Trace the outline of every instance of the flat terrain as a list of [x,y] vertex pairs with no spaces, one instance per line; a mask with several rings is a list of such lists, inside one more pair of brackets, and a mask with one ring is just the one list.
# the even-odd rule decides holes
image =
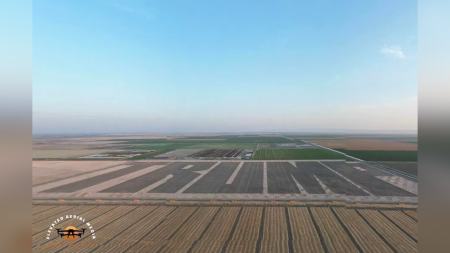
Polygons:
[[126,162],[120,161],[33,161],[32,166],[32,184],[35,185],[57,180],[85,173],[93,172],[94,171],[124,164]]
[[323,149],[258,149],[253,156],[253,160],[313,160],[324,159],[322,160],[331,159],[339,159],[346,160],[346,157],[338,153],[331,151]]
[[367,161],[379,161],[390,162],[388,161],[397,162],[418,162],[418,151],[380,151],[358,150],[338,150],[345,153],[348,155]]
[[[196,252],[228,252],[232,253],[247,252],[293,253],[298,252],[394,252],[405,253],[418,252],[418,223],[416,206],[347,205],[336,203],[309,204],[293,203],[222,203],[217,203],[124,202],[79,202],[75,203],[43,202],[34,201],[32,206],[33,214],[33,233],[32,238],[33,252],[175,252],[179,253]],[[87,229],[82,237],[71,243],[59,237],[56,228],[63,228],[74,225],[77,229]],[[48,228],[54,220],[69,214],[83,217],[85,222],[74,219],[63,220],[52,229],[47,240]],[[95,233],[95,240],[91,235],[91,231],[85,226],[88,221]]]
[[338,138],[336,139],[307,139],[307,141],[326,147],[334,149],[360,150],[384,150],[389,151],[393,150],[402,151],[414,151],[418,150],[418,145],[415,143],[408,143],[396,141],[387,140],[371,139],[356,139]]
[[399,171],[410,174],[416,176],[418,176],[418,163],[416,162],[379,162],[377,163]]
[[[115,199],[119,198],[132,199],[158,199],[201,200],[221,199],[232,200],[277,200],[334,201],[376,203],[417,203],[417,183],[403,177],[373,168],[363,163],[355,162],[349,163],[339,160],[300,161],[296,160],[284,161],[270,160],[260,161],[250,160],[241,162],[220,160],[183,160],[178,161],[168,160],[159,160],[154,162],[142,161],[137,162],[131,161],[119,164],[111,164],[106,168],[34,186],[32,190],[34,199],[68,199],[85,198]],[[57,165],[45,171],[44,176],[59,170],[58,164],[62,169],[65,162],[60,161]],[[77,161],[78,165],[85,168],[103,163]],[[38,179],[43,176],[37,170],[33,177]],[[72,168],[76,163],[67,161]]]
[[112,150],[102,149],[95,149],[73,150],[45,150],[33,149],[32,156],[33,159],[37,159],[48,158],[52,159],[59,158],[75,158],[88,155],[101,154],[108,152]]

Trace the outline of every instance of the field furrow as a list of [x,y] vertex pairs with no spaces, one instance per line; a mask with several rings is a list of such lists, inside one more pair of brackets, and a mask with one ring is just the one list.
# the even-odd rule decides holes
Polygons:
[[168,207],[162,206],[157,209],[143,219],[133,225],[123,232],[118,236],[112,240],[106,245],[98,248],[95,252],[122,252],[137,242],[149,232],[152,230],[173,211],[177,207]]
[[399,211],[385,210],[384,211],[380,211],[396,224],[404,230],[404,231],[417,240],[418,240],[418,223],[414,221],[409,217],[405,214]]
[[418,212],[414,210],[404,210],[403,212],[415,220],[418,221]]
[[227,246],[226,252],[229,253],[255,252],[259,234],[260,224],[261,226],[262,207],[244,207],[240,218],[236,227],[236,229],[232,238]]
[[204,207],[194,214],[190,220],[184,224],[178,232],[171,238],[166,243],[164,247],[161,252],[166,252],[183,253],[187,252],[194,242],[199,239],[201,235],[211,221],[215,215],[219,211],[219,207]]
[[344,208],[334,208],[334,211],[344,224],[355,239],[356,242],[361,248],[365,253],[383,253],[394,252],[364,221],[356,212],[355,210]]
[[240,208],[238,207],[224,207],[219,213],[208,229],[200,240],[196,244],[192,249],[191,253],[220,253],[225,243],[229,236],[239,212]]
[[[100,247],[107,243],[108,241],[121,234],[123,231],[137,222],[142,218],[152,212],[152,211],[158,207],[150,206],[143,206],[137,208],[120,218],[120,221],[111,223],[104,227],[96,230],[97,237],[95,243]],[[79,253],[88,252],[92,251],[92,248],[86,247],[79,248],[75,247],[69,247],[63,252],[75,252]],[[92,239],[88,237],[84,237],[84,242]],[[77,241],[80,242],[81,240]]]
[[418,248],[416,243],[387,219],[380,213],[375,210],[357,210],[361,215],[363,217],[370,223],[370,225],[380,233],[399,253],[405,253],[418,252]]
[[344,229],[340,224],[330,209],[326,207],[315,207],[311,209],[312,214],[316,222],[324,239],[328,252],[337,252],[357,253],[358,251],[356,247],[353,243],[351,239]]
[[32,211],[33,215],[33,219],[36,214],[37,216],[37,214],[42,212],[56,207],[55,205],[47,206],[48,205],[44,206],[33,206]]
[[296,253],[306,252],[313,253],[324,253],[324,250],[321,244],[320,239],[318,235],[313,222],[307,209],[305,208],[301,208],[289,207],[288,209],[291,227],[292,234],[292,238],[293,252]]
[[35,215],[33,215],[33,224],[35,224],[45,219],[51,219],[54,217],[59,217],[61,213],[62,214],[65,214],[66,210],[69,210],[75,207],[71,206],[60,206],[57,208],[55,208],[44,211]]
[[156,229],[152,231],[143,238],[138,243],[133,245],[127,252],[149,252],[147,253],[155,252],[159,249],[180,226],[182,224],[199,208],[196,207],[179,207],[167,217]]
[[265,213],[265,218],[263,232],[263,238],[261,242],[261,253],[270,253],[274,252],[281,253],[289,253],[288,239],[287,222],[286,224],[285,209],[282,207],[267,207]]
[[[136,206],[120,206],[115,208],[109,212],[99,216],[88,222],[92,225],[97,236],[101,236],[103,234],[98,233],[100,229],[112,223],[117,219],[120,219],[133,210],[137,208]],[[46,247],[44,245],[33,249],[33,252],[51,253],[55,252],[59,252],[61,251],[66,252],[71,249],[68,247]],[[81,240],[77,240],[77,243],[83,243],[83,241],[86,243],[91,243],[91,234],[87,233]],[[62,243],[59,240],[58,243]],[[89,250],[93,250],[90,247]],[[86,237],[88,239],[86,242]]]

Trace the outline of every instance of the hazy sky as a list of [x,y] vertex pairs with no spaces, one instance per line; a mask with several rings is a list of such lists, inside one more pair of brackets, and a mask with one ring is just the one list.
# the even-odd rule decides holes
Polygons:
[[125,1],[103,0],[35,0],[33,6],[33,133],[140,132],[205,132],[228,131],[298,131],[319,129],[380,130],[417,130],[417,2],[409,0],[283,1],[220,1],[202,0],[155,1],[133,0]]

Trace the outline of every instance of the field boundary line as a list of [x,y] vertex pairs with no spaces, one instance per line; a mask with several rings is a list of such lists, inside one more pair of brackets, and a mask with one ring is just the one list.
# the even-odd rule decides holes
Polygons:
[[347,234],[360,253],[364,253],[364,251],[361,247],[357,242],[353,235],[351,233],[347,226],[345,224],[337,214],[334,209],[334,208],[329,207],[331,208],[329,208],[341,226]]
[[127,164],[125,164],[112,167],[105,169],[83,174],[81,175],[76,175],[72,177],[66,178],[41,185],[32,187],[32,191],[33,193],[37,193],[49,190],[65,185],[74,183],[83,180],[110,173],[131,167],[134,165],[130,163]]
[[109,180],[82,189],[71,193],[72,195],[76,196],[80,194],[86,193],[90,194],[93,193],[97,193],[117,185],[124,182],[140,177],[148,173],[150,173],[160,169],[166,166],[167,165],[152,165],[152,166],[133,172],[124,175],[119,177],[113,178]]
[[380,211],[382,210],[376,210],[383,216],[396,227],[400,230],[412,240],[416,243],[418,243],[418,240],[411,235],[401,227],[394,221],[382,212]]
[[406,210],[402,210],[402,212],[415,222],[418,222],[418,220],[417,220],[409,214],[404,211]]
[[238,214],[233,225],[232,230],[231,230],[229,235],[222,248],[221,253],[225,253],[228,246],[234,235],[235,231],[237,227],[237,225],[240,220],[241,215],[243,211],[244,207],[240,207],[239,213]]
[[287,224],[288,240],[288,248],[290,253],[292,253],[294,252],[293,245],[293,239],[291,226],[289,212],[287,207],[284,207],[285,211],[285,219]]
[[169,174],[164,178],[142,189],[137,192],[133,193],[131,196],[137,197],[138,196],[142,193],[146,193],[149,192],[155,188],[165,183],[170,179],[173,178],[173,174]]
[[255,253],[260,253],[264,230],[265,216],[266,207],[263,207],[262,211],[260,227],[258,236],[258,240],[257,240]]
[[[149,212],[142,217],[137,220],[130,225],[123,229],[118,233],[117,233],[111,238],[110,238],[103,243],[104,246],[105,245],[109,242],[113,240],[126,231],[134,225],[136,224],[151,214],[157,210],[161,208],[162,207],[157,207]],[[98,246],[94,248],[91,252],[96,250],[97,249],[103,245],[99,245]]]
[[188,253],[192,252],[192,251],[198,243],[204,236],[209,229],[220,212],[222,211],[223,207],[220,207],[216,213],[214,215],[208,224],[202,232],[200,236],[194,241],[190,247],[187,252]]
[[240,163],[235,170],[226,183],[227,184],[232,184],[234,180],[239,172],[244,163],[245,162],[240,162]]
[[198,181],[204,176],[220,164],[222,163],[220,162],[215,163],[217,164],[212,165],[209,169],[201,171],[193,171],[196,173],[201,174],[194,179],[179,190],[175,193],[177,194],[181,194],[186,190],[193,185]]
[[264,162],[263,167],[263,193],[264,195],[268,194],[268,188],[267,171],[267,162]]
[[165,247],[168,241],[172,239],[173,237],[191,218],[200,208],[201,207],[197,207],[181,224],[172,232],[166,240],[166,243],[161,247],[159,251]]
[[304,194],[309,195],[309,194],[301,185],[295,178],[291,173],[291,176],[295,183],[297,187],[300,191],[300,194]]
[[389,243],[389,242],[380,232],[376,230],[376,228],[372,226],[368,220],[356,209],[354,209],[355,211],[363,220],[378,236],[382,239],[384,243],[390,247],[392,251],[396,253],[398,252],[394,246]]
[[[34,185],[31,186],[34,187],[41,186],[46,184],[55,183],[62,180],[68,179],[73,177],[80,176],[91,173],[98,172],[102,170],[105,170],[118,166],[130,164],[130,167],[132,162],[124,162],[123,164],[113,165],[102,168],[96,170],[84,172],[71,176],[64,178],[62,178],[46,182]],[[58,161],[63,161],[61,162],[68,161],[74,161],[72,160],[55,160]],[[77,161],[84,161],[82,160],[74,160]],[[47,161],[49,160],[44,160]],[[122,161],[124,161],[123,159]]]
[[52,209],[58,207],[57,205],[56,205],[52,207],[44,210],[39,211],[41,212],[34,213],[32,214],[33,216],[41,213]]
[[325,239],[324,239],[319,227],[315,218],[313,214],[312,213],[311,207],[307,207],[308,212],[311,219],[315,228],[317,234],[319,238],[323,249],[325,253],[327,253],[329,252],[327,247],[325,243]]
[[360,186],[349,179],[338,172],[332,169],[321,162],[317,162],[319,163],[330,170],[346,180],[346,181],[350,182],[350,183],[358,188],[371,196],[373,196],[375,195],[371,193]]
[[124,253],[126,252],[135,245],[139,244],[139,243],[151,233],[155,230],[165,221],[166,221],[169,216],[178,209],[181,208],[177,206],[171,211],[154,227],[138,240],[134,243],[132,244],[123,251]]

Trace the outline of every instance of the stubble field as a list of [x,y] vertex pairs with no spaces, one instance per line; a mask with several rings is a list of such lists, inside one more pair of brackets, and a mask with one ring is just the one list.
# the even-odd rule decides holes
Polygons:
[[[94,203],[80,203],[34,202],[33,207],[33,252],[194,252],[272,252],[282,253],[309,252],[391,252],[409,253],[418,251],[418,229],[417,210],[415,206],[364,206],[337,204],[265,203],[190,203],[150,202],[138,204],[128,202]],[[53,230],[49,240],[45,239],[48,227],[55,218],[69,213],[79,215],[87,219],[95,229],[96,239],[92,239],[88,232],[69,247]],[[61,227],[72,225],[80,229],[85,226],[79,221],[66,220],[57,225]],[[84,243],[92,243],[92,247],[73,247]]]

